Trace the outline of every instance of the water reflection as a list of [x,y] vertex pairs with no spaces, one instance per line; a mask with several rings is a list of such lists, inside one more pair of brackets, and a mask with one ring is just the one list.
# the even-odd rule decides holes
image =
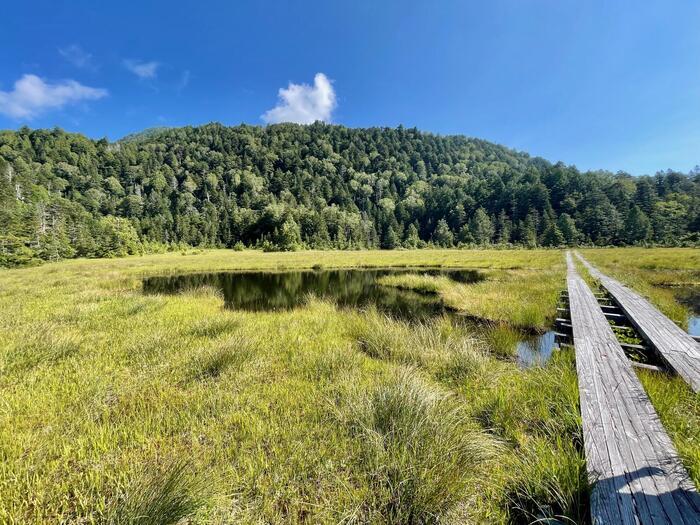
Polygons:
[[559,346],[555,339],[555,332],[549,331],[542,335],[522,340],[517,343],[516,349],[517,361],[519,365],[524,368],[535,366],[542,366],[550,359],[554,349],[558,349]]
[[[380,285],[377,280],[385,275],[410,274],[424,274],[446,277],[458,283],[474,283],[484,279],[483,274],[475,270],[461,270],[428,268],[398,269],[364,269],[287,271],[283,272],[221,272],[152,277],[144,280],[143,287],[145,293],[170,294],[206,286],[222,291],[226,308],[257,312],[289,310],[304,305],[310,297],[330,299],[343,308],[361,308],[373,305],[379,310],[397,318],[410,321],[425,321],[438,316],[451,315],[452,311],[446,307],[438,295],[417,293],[413,291]],[[526,367],[546,364],[555,346],[554,332],[548,332],[541,336],[519,335],[515,349],[519,366]],[[470,322],[460,316],[458,322]]]
[[437,296],[424,295],[414,292],[377,284],[377,278],[392,274],[415,273],[445,276],[459,283],[473,283],[483,279],[483,274],[474,270],[409,269],[378,269],[362,270],[339,270],[270,272],[227,272],[156,277],[144,279],[144,293],[175,293],[203,286],[209,286],[221,291],[227,308],[251,311],[275,311],[291,309],[305,304],[310,296],[334,300],[340,307],[365,307],[373,304],[380,310],[401,318],[414,319],[424,319],[445,313],[447,309]]
[[681,290],[676,293],[676,298],[690,310],[690,314],[688,318],[688,334],[696,336],[700,336],[700,286],[692,286]]

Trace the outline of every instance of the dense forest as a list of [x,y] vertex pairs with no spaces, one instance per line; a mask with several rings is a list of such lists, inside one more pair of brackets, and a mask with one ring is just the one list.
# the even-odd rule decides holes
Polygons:
[[0,131],[0,267],[73,257],[106,257],[191,246],[241,248],[248,245],[274,251],[307,248],[404,248],[497,245],[534,247],[584,244],[607,245],[639,244],[684,245],[698,244],[700,236],[700,168],[686,174],[668,171],[642,177],[599,171],[586,173],[560,163],[555,164],[484,141],[460,136],[439,136],[401,127],[361,129],[318,123],[306,126],[292,124],[226,127],[219,125],[152,130],[112,143],[58,130]]

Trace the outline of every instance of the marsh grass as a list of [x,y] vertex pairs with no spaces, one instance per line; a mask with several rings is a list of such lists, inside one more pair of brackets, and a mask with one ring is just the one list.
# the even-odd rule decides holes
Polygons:
[[[314,298],[294,311],[256,312],[228,311],[216,290],[199,290],[171,296],[142,295],[140,277],[190,271],[327,267],[431,266],[487,268],[506,284],[507,293],[496,292],[482,304],[485,311],[503,306],[500,322],[514,323],[528,285],[539,287],[534,297],[556,296],[563,283],[554,277],[563,265],[560,251],[299,252],[286,254],[220,250],[184,257],[171,254],[96,261],[75,260],[0,273],[0,359],[5,364],[20,359],[0,380],[0,523],[100,523],[108,516],[120,524],[147,514],[197,523],[395,523],[408,522],[505,523],[523,515],[514,509],[549,509],[575,517],[577,511],[561,502],[582,489],[579,480],[554,469],[557,459],[563,466],[577,464],[582,452],[557,444],[577,441],[574,362],[557,356],[549,366],[524,371],[505,359],[494,359],[496,343],[489,340],[490,324],[481,332],[472,325],[443,318],[413,323],[388,318],[375,310],[351,311]],[[166,455],[175,466],[187,461],[185,472],[153,460]],[[539,449],[553,451],[538,468]],[[543,285],[532,276],[544,272]],[[547,316],[543,301],[540,320]]]
[[436,294],[443,290],[448,288],[455,283],[447,277],[416,273],[408,273],[410,274],[389,275],[381,277],[376,281],[380,284],[386,286],[415,291],[421,293],[432,294]]
[[49,325],[34,327],[5,352],[3,358],[0,362],[0,376],[15,374],[40,366],[51,366],[61,360],[77,353],[81,346],[81,339],[78,334],[71,332],[64,332],[58,327]]
[[500,323],[490,323],[485,326],[481,326],[477,327],[476,332],[480,334],[486,342],[490,353],[494,356],[503,359],[513,359],[517,344],[525,338],[527,334],[506,324]]
[[352,344],[344,347],[332,347],[322,354],[314,358],[312,363],[306,370],[305,377],[310,380],[325,381],[334,381],[341,378],[347,378],[352,376],[354,372],[362,367],[362,356],[352,348]]
[[241,336],[232,336],[232,337],[222,340],[216,342],[201,352],[194,356],[189,364],[187,377],[191,380],[200,381],[209,379],[214,380],[218,378],[224,372],[228,369],[233,368],[239,369],[252,358],[254,352],[251,342]]
[[211,338],[219,336],[234,331],[239,324],[237,320],[229,317],[219,318],[221,317],[211,317],[198,322],[189,330],[188,334],[196,337]]
[[411,369],[402,369],[369,392],[358,394],[358,399],[346,408],[346,423],[351,433],[361,444],[362,459],[360,466],[368,480],[370,490],[362,507],[363,520],[371,522],[417,524],[437,523],[452,511],[482,476],[485,463],[494,457],[498,449],[498,442],[472,422],[459,402],[449,395],[430,386]]
[[504,365],[498,377],[498,388],[482,390],[478,389],[465,393],[476,419],[509,446],[510,453],[501,458],[503,465],[496,473],[501,477],[502,489],[490,497],[503,499],[502,505],[507,506],[509,521],[515,523],[532,523],[538,520],[545,522],[550,519],[579,523],[586,522],[588,486],[578,403],[577,381],[572,352],[562,352],[554,355],[546,368],[535,367],[520,375]]
[[514,443],[519,443],[523,437],[536,435],[549,438],[565,435],[581,445],[580,426],[580,415],[578,409],[578,393],[576,373],[573,364],[574,359],[570,352],[563,352],[554,355],[547,367],[533,367],[524,374],[514,373],[510,368],[508,374],[501,377],[499,388],[492,391],[488,395],[475,399],[474,410],[484,426],[491,429],[504,439]]
[[174,525],[195,514],[203,505],[205,490],[205,484],[194,475],[189,464],[184,460],[161,467],[153,465],[143,471],[140,475],[108,508],[105,521],[106,525]]
[[488,364],[483,342],[457,327],[447,318],[440,318],[425,322],[411,323],[394,319],[373,309],[369,309],[363,316],[356,318],[352,330],[360,351],[372,358],[412,366],[421,367],[432,373],[439,375],[442,379],[455,381],[473,376],[484,369]]
[[694,394],[681,377],[647,370],[636,370],[637,374],[659,415],[693,481],[700,487],[700,422],[700,394]]
[[515,270],[492,270],[485,272],[485,280],[468,284],[455,283],[446,277],[416,274],[394,275],[381,278],[380,283],[384,285],[426,293],[438,294],[446,305],[457,312],[466,314],[476,320],[498,323],[505,323],[515,328],[542,330],[551,323],[554,317],[554,309],[558,299],[558,289],[562,287],[563,275],[563,265],[554,263],[551,268],[536,271],[523,269]]
[[506,498],[509,509],[511,522],[520,523],[565,523],[576,524],[589,522],[589,487],[585,461],[577,445],[565,437],[557,437],[554,441],[536,438],[529,441],[526,448],[517,456],[509,470],[518,473],[506,481]]
[[224,297],[222,292],[216,288],[212,286],[206,285],[199,285],[182,290],[180,294],[185,296],[197,298],[210,298],[215,300],[219,300],[223,302]]
[[700,284],[700,250],[688,248],[659,248],[655,249],[637,248],[618,249],[590,249],[580,250],[583,256],[600,270],[628,285],[647,298],[667,316],[683,328],[687,330],[687,308],[678,302],[674,291],[675,287]]

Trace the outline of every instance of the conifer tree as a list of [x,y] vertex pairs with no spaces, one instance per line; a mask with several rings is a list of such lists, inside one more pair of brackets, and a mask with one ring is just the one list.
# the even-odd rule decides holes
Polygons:
[[454,243],[454,236],[447,223],[446,219],[440,219],[437,224],[433,236],[433,242],[438,246],[447,248],[448,247],[452,247]]

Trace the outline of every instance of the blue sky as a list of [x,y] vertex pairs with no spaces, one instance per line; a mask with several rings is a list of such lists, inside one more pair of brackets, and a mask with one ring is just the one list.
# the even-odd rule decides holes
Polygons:
[[637,175],[668,168],[687,171],[700,162],[700,1],[617,0],[373,1],[247,1],[148,2],[36,1],[4,4],[0,48],[0,128],[57,127],[111,140],[148,127],[194,125],[215,121],[230,125],[318,118],[354,127],[404,125],[438,133],[474,136],[585,169],[625,170]]

